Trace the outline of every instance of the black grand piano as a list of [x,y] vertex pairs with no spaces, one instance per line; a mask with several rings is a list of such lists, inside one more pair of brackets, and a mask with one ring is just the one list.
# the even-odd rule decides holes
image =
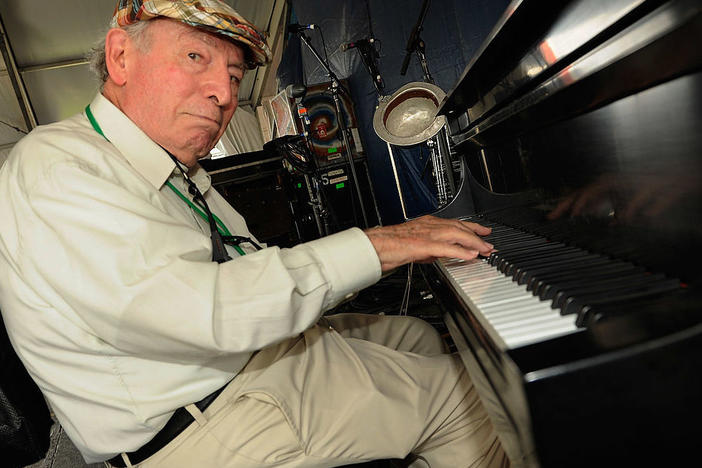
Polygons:
[[454,198],[436,214],[475,220],[494,229],[489,238],[499,252],[469,263],[447,259],[425,267],[425,275],[446,313],[446,323],[514,466],[570,467],[695,466],[702,418],[702,272],[699,258],[702,242],[702,1],[596,0],[553,1],[513,1],[439,109],[450,125],[452,171],[460,185]]

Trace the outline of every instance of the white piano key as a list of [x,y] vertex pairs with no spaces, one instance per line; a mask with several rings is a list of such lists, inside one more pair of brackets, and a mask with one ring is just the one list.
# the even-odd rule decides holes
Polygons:
[[480,282],[461,284],[462,290],[468,294],[479,294],[483,297],[496,296],[501,296],[510,291],[517,291],[513,285],[514,284],[494,281],[480,281]]
[[458,269],[453,273],[454,278],[459,279],[482,275],[482,276],[493,275],[495,278],[497,271],[493,267],[487,264],[482,264],[484,265],[472,266]]
[[494,276],[492,272],[483,272],[485,273],[478,274],[459,276],[453,278],[464,287],[471,287],[479,284],[480,283],[490,282],[496,284],[510,284],[515,283],[507,278]]
[[536,343],[555,338],[575,332],[574,325],[567,324],[562,327],[563,328],[550,330],[547,332],[540,331],[525,333],[519,336],[513,336],[502,338],[510,349]]
[[563,317],[557,312],[546,310],[541,310],[543,311],[516,315],[506,319],[491,319],[491,323],[502,333],[508,333],[512,330],[524,330],[534,328],[548,328],[549,324],[563,321],[573,323],[573,317]]
[[502,325],[499,327],[502,338],[509,337],[517,337],[534,333],[539,333],[548,334],[553,331],[565,328],[573,330],[577,328],[574,322],[575,318],[568,316],[551,316],[546,320],[532,320],[522,324],[518,327],[506,328],[508,327]]
[[560,315],[560,312],[552,309],[548,306],[542,303],[532,303],[518,308],[504,308],[500,310],[489,311],[485,311],[485,315],[494,323],[499,323],[504,321],[515,320],[520,317],[524,317],[539,314],[556,314]]
[[496,288],[485,292],[481,297],[481,303],[487,304],[504,299],[507,299],[513,297],[521,297],[527,300],[532,300],[525,295],[525,291],[520,289],[508,288]]
[[514,320],[518,317],[528,315],[526,314],[544,313],[548,313],[549,311],[547,307],[545,307],[541,304],[525,304],[518,307],[510,307],[499,309],[494,309],[490,311],[484,311],[483,314],[486,318],[492,322],[498,323],[504,320]]
[[472,310],[484,320],[507,346],[511,348],[549,339],[577,330],[574,316],[561,316],[560,310],[551,308],[551,300],[543,301],[526,289],[526,285],[520,285],[509,276],[505,275],[483,259],[476,259],[471,261],[453,260],[441,260],[449,276],[467,298]]

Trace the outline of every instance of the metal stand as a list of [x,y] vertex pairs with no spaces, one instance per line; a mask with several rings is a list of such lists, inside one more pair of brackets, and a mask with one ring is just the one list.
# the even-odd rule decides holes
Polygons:
[[363,219],[363,228],[369,227],[366,213],[356,171],[351,148],[348,138],[346,124],[343,116],[339,94],[339,88],[341,88],[341,83],[329,66],[322,58],[310,42],[309,38],[300,30],[299,35],[302,41],[309,49],[326,71],[330,79],[331,84],[330,89],[333,97],[338,124],[342,134],[343,143],[346,149],[346,156],[353,182],[357,195]]
[[444,126],[435,137],[427,140],[427,145],[430,150],[437,192],[437,208],[441,208],[447,204],[456,193],[456,188],[453,173],[452,163],[450,157],[450,143],[446,126]]
[[330,234],[328,218],[328,212],[324,209],[319,192],[319,185],[316,180],[310,178],[309,175],[305,174],[304,178],[308,192],[308,194],[312,208],[314,217],[320,237]]
[[362,40],[356,42],[356,48],[358,49],[362,62],[371,78],[374,86],[378,95],[382,97],[385,84],[377,65],[378,53],[374,45],[375,39],[371,38],[371,39]]
[[424,0],[417,23],[414,26],[407,43],[406,48],[406,53],[401,70],[401,75],[404,76],[407,70],[411,56],[414,52],[418,57],[423,70],[424,77],[424,81],[430,83],[434,83],[433,78],[428,69],[425,52],[425,43],[420,35],[423,28],[423,23],[427,13],[429,5],[429,0]]
[[[456,185],[453,175],[452,163],[450,157],[450,141],[445,123],[438,131],[431,136],[427,136],[425,140],[430,152],[430,160],[432,164],[437,193],[437,207],[442,208],[452,199],[456,192]],[[423,72],[424,81],[430,87],[436,87],[427,64],[425,52],[425,42],[421,37],[421,33],[429,5],[429,0],[424,0],[419,17],[411,33],[406,46],[406,53],[401,70],[401,75],[405,75],[412,55],[416,54],[419,59]],[[404,218],[408,220],[394,155],[391,146],[393,140],[388,134],[385,127],[380,125],[380,120],[376,123],[374,118],[374,126],[378,135],[388,143],[388,150]],[[381,118],[394,100],[401,98],[404,86],[388,101],[385,101],[383,110],[380,114]],[[432,125],[437,125],[438,117]],[[411,99],[412,95],[408,94],[407,99]],[[409,145],[409,142],[405,141],[405,145]],[[383,117],[382,122],[386,122]]]
[[383,224],[382,220],[376,199],[372,181],[370,175],[370,171],[367,164],[367,160],[364,160],[363,163],[365,170],[369,188],[371,195],[376,216],[378,221],[378,225],[382,226]]
[[[330,229],[328,217],[329,213],[324,208],[321,195],[321,190],[316,176],[319,168],[313,157],[311,162],[314,168],[313,172],[316,177],[310,178],[308,174],[304,174],[304,178],[308,193],[309,198],[318,232],[321,238],[322,237],[330,234]],[[306,138],[309,131],[309,116],[303,111],[304,107],[301,102],[301,97],[295,98],[298,117],[302,120],[303,132]]]
[[403,218],[406,222],[408,219],[402,189],[400,183],[397,169],[393,152],[390,144],[388,141],[387,145],[394,177],[403,215]]

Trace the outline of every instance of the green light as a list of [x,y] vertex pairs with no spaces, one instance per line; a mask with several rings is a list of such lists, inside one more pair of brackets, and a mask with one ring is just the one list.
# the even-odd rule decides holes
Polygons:
[[339,189],[344,188],[345,184],[344,182],[340,182],[342,183],[337,183],[335,186],[336,189]]
[[329,154],[334,153],[336,153],[338,150],[338,148],[334,147],[330,147],[332,148],[328,148],[328,150],[327,150]]
[[298,182],[297,184],[297,188],[301,188],[302,187],[302,183]]

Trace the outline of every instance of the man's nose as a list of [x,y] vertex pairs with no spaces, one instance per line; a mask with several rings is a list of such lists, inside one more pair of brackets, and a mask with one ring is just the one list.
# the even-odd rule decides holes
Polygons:
[[213,100],[219,107],[226,107],[232,102],[233,96],[233,89],[231,76],[227,68],[215,67],[209,72],[206,84],[206,92],[209,98]]

